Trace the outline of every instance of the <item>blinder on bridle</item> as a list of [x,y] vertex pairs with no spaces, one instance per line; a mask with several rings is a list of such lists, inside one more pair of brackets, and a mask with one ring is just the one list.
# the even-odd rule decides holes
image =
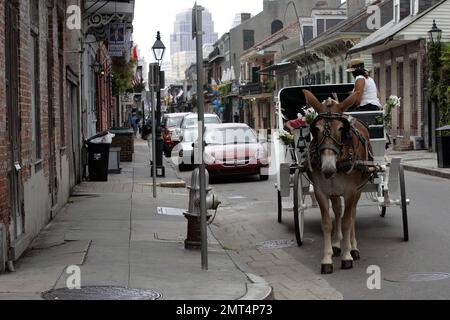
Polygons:
[[[331,127],[331,122],[335,120],[341,121],[343,123],[344,127],[342,134],[342,142],[346,137],[351,129],[350,123],[346,117],[339,113],[334,113],[328,112],[319,114],[311,125],[311,132],[316,140],[318,133],[317,127],[317,123],[321,120],[325,120],[325,126],[322,140],[318,144],[318,152],[320,153],[325,150],[331,150],[335,152],[338,157],[341,154],[344,144],[338,141],[332,136]],[[326,138],[331,138],[334,142],[334,144],[328,144],[324,143]]]

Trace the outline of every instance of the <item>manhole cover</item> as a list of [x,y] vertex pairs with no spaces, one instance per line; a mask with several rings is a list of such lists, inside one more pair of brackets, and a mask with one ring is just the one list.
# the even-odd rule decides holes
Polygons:
[[295,245],[295,241],[293,240],[269,240],[271,241],[267,241],[257,244],[256,247],[258,249],[269,250],[274,249],[278,249],[294,247]]
[[171,208],[163,207],[159,207],[157,208],[157,212],[159,215],[176,216],[183,216],[184,214],[187,210],[185,209]]
[[393,282],[428,282],[445,280],[450,278],[450,273],[430,272],[419,272],[417,273],[412,273],[391,278],[385,278],[386,281]]
[[151,290],[132,289],[120,287],[93,286],[91,287],[84,287],[79,290],[71,290],[67,288],[53,290],[43,293],[42,296],[45,300],[157,300],[162,297],[161,293]]

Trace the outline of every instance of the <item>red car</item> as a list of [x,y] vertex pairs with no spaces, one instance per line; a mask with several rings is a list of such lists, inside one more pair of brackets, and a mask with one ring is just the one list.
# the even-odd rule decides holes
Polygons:
[[269,177],[263,172],[263,168],[268,167],[268,157],[266,147],[258,141],[256,133],[246,124],[221,124],[219,125],[210,125],[206,127],[205,136],[205,154],[204,158],[210,177],[229,176],[240,176],[259,175],[261,180],[268,180]]
[[173,149],[180,141],[173,140],[173,135],[176,130],[180,128],[182,122],[185,116],[190,113],[173,113],[171,114],[165,114],[163,118],[162,125],[162,131],[163,147],[164,153],[166,157],[170,157]]

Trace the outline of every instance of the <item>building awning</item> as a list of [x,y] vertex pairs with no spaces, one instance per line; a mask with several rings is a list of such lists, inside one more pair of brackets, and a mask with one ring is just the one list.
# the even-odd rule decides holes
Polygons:
[[275,64],[274,64],[259,71],[259,73],[269,72],[278,70],[284,68],[289,67],[295,65],[296,65],[296,63],[292,61],[285,61],[287,62],[282,62]]
[[212,63],[217,60],[222,60],[226,57],[223,55],[217,55],[213,57],[209,60],[209,63]]

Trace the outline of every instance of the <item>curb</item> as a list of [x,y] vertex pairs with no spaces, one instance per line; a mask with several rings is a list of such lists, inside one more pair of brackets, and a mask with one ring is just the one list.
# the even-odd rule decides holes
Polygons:
[[423,168],[418,167],[409,165],[403,163],[403,166],[406,171],[414,172],[418,173],[432,176],[446,179],[450,179],[450,173],[444,172],[442,172],[438,170]]
[[266,280],[254,274],[254,272],[245,264],[241,261],[237,253],[233,252],[228,252],[229,257],[240,271],[244,273],[250,282],[246,284],[246,291],[245,295],[236,300],[246,300],[263,301],[274,300],[273,289]]

